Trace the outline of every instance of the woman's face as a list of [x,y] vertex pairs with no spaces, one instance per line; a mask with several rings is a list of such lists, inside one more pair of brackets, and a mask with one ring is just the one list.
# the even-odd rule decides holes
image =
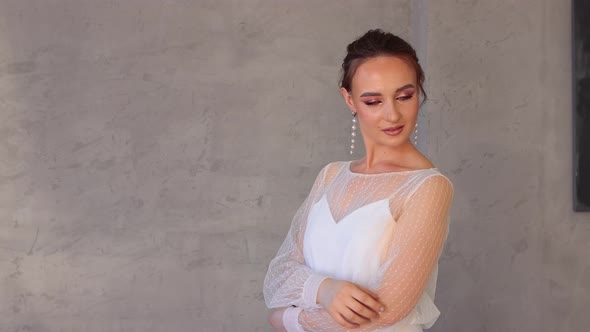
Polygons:
[[416,124],[419,106],[419,93],[416,74],[412,66],[399,57],[381,56],[367,60],[358,67],[352,79],[351,92],[341,87],[341,92],[348,106],[357,113],[358,120],[365,144],[383,145],[392,147],[411,144],[410,137]]

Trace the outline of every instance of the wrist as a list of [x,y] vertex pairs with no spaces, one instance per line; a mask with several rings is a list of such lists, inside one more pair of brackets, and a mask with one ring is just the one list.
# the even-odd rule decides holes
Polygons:
[[327,293],[329,290],[330,286],[334,279],[330,278],[325,278],[318,287],[317,296],[317,303],[320,307],[325,308],[326,308],[326,301],[325,301]]
[[305,332],[299,323],[299,316],[303,308],[297,307],[288,307],[284,310],[282,318],[283,326],[287,332]]
[[303,288],[303,300],[306,307],[315,308],[321,308],[319,304],[319,289],[326,279],[330,279],[326,276],[315,274],[311,274],[305,282]]

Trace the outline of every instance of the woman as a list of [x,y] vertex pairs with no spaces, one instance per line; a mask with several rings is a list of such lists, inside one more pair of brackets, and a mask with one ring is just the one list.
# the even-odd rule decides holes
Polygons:
[[342,65],[341,93],[353,117],[352,150],[354,143],[357,117],[367,154],[359,161],[333,162],[324,167],[316,179],[309,195],[296,213],[288,233],[276,257],[271,261],[264,283],[264,295],[267,306],[273,308],[269,320],[275,331],[345,331],[349,329],[361,331],[414,332],[431,327],[440,313],[433,302],[438,269],[438,260],[448,233],[449,211],[453,197],[453,185],[429,160],[416,149],[410,138],[416,128],[421,93],[425,100],[423,87],[424,75],[413,48],[401,38],[377,29],[369,31],[347,47],[348,53]]

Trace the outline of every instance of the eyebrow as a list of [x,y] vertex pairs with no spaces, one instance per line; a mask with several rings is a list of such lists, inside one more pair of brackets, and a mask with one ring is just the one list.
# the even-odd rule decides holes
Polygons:
[[[382,94],[378,92],[366,92],[360,95],[362,96],[359,97],[379,96],[382,96]],[[396,93],[406,89],[409,88],[414,88],[414,85],[412,84],[407,84],[395,90]]]

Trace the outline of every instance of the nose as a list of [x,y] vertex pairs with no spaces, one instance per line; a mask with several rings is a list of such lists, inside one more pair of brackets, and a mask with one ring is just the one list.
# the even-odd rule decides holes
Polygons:
[[395,102],[392,102],[385,105],[384,109],[384,116],[385,120],[389,122],[394,123],[398,122],[400,118],[400,113]]

